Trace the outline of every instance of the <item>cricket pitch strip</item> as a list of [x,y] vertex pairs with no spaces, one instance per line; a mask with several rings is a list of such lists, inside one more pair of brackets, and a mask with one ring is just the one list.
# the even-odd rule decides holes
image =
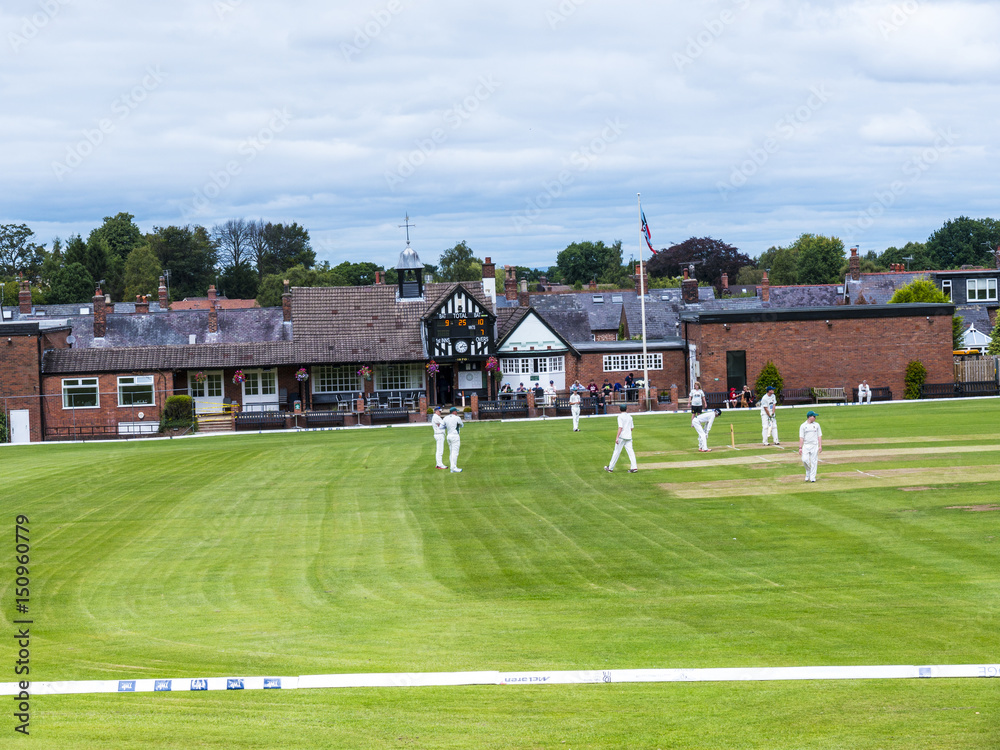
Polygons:
[[[872,488],[929,489],[935,486],[957,487],[966,484],[1000,482],[1000,465],[893,468],[870,468],[872,462],[913,461],[932,455],[958,455],[971,453],[1000,452],[1000,444],[953,446],[914,446],[903,448],[866,448],[862,450],[826,450],[821,454],[818,481],[814,483],[804,483],[804,473],[796,446],[762,455],[734,455],[731,451],[716,458],[686,461],[643,464],[642,469],[700,468],[730,466],[739,470],[741,475],[739,479],[704,482],[661,483],[660,488],[681,498],[704,498],[734,496],[787,494],[790,490],[808,492],[835,491]],[[746,470],[772,468],[785,465],[795,473],[779,477],[755,478]],[[830,471],[830,467],[852,464],[867,465],[866,469]]]

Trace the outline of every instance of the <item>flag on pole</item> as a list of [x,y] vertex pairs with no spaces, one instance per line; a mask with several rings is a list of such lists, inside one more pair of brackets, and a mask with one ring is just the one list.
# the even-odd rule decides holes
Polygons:
[[641,230],[644,238],[651,253],[655,255],[657,252],[651,244],[651,234],[643,212],[641,212]]

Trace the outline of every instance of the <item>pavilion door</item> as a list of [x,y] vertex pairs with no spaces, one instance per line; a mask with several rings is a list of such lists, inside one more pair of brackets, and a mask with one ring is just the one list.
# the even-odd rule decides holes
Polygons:
[[197,372],[188,371],[188,390],[193,399],[196,414],[215,413],[220,413],[224,411],[223,399],[224,395],[223,386],[223,374],[221,370],[202,372],[203,378],[200,382],[196,379]]
[[30,442],[30,410],[10,410],[10,442],[16,444]]
[[727,369],[727,391],[735,388],[737,392],[740,392],[746,383],[746,351],[729,351],[726,353]]

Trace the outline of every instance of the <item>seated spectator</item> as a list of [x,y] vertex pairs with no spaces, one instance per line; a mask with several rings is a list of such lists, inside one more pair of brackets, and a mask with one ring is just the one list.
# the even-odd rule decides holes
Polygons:
[[739,397],[737,391],[735,387],[731,387],[729,391],[728,400],[728,406],[731,408],[736,408],[739,401]]
[[595,382],[591,381],[587,388],[593,397],[598,394],[599,389]]
[[516,390],[517,393],[526,393],[527,391],[525,387],[523,382],[521,382]]
[[587,389],[581,384],[579,380],[575,380],[573,384],[572,384],[570,388],[571,392],[581,392]]
[[626,388],[630,388],[634,387],[635,382],[632,373],[628,373],[625,378],[625,382],[624,384]]
[[748,408],[753,408],[755,401],[754,395],[747,383],[743,388],[741,396],[741,406]]
[[610,382],[606,379],[605,379],[601,389],[605,396],[610,396],[612,390],[612,386]]

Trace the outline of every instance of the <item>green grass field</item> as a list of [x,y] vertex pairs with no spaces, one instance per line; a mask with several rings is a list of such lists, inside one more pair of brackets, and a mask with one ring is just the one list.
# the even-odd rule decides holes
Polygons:
[[[640,473],[602,472],[613,448],[614,418],[583,419],[579,434],[565,421],[468,424],[463,431],[462,475],[434,470],[430,426],[77,445],[10,446],[0,450],[0,501],[6,526],[0,595],[7,635],[14,630],[14,517],[31,519],[32,681],[336,673],[997,663],[1000,628],[1000,399],[819,409],[825,445],[817,484],[806,484],[794,450],[805,409],[778,411],[783,448],[761,448],[757,412],[723,413],[709,439],[713,452],[700,455],[686,415],[637,415],[635,439]],[[46,748],[979,748],[1000,747],[1000,681],[980,679],[897,680],[501,686],[46,696],[32,698],[31,739],[17,736],[10,710],[0,730],[0,746]],[[0,682],[14,680],[15,649],[0,648]],[[731,423],[739,450],[729,448]]]

